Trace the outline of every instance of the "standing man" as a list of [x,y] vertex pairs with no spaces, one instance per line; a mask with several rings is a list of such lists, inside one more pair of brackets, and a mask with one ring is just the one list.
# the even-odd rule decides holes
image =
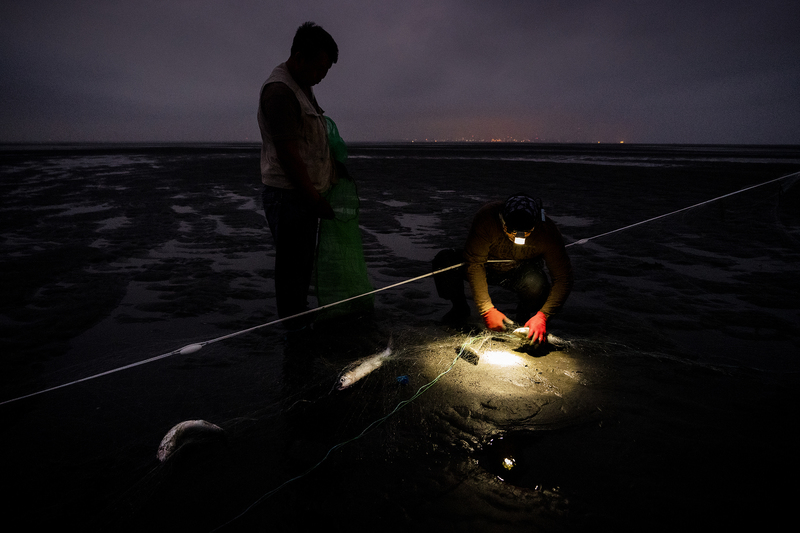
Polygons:
[[[322,194],[330,188],[334,179],[334,165],[329,147],[326,121],[311,88],[321,81],[338,58],[338,46],[327,31],[312,22],[306,22],[298,28],[293,40],[289,59],[276,67],[261,88],[258,112],[258,121],[262,138],[261,163],[262,197],[264,209],[275,247],[275,286],[278,315],[282,319],[308,310],[307,299],[314,259],[319,218],[334,219],[334,212]],[[301,326],[304,320],[286,326],[291,330]]]
[[[515,194],[503,202],[494,202],[484,205],[475,216],[462,255],[453,250],[444,250],[436,256],[432,267],[436,270],[465,261],[465,271],[454,269],[438,274],[435,278],[438,294],[453,302],[453,308],[445,318],[451,319],[466,318],[470,312],[464,292],[462,275],[466,277],[472,291],[473,299],[488,329],[502,331],[513,322],[494,306],[489,294],[488,284],[499,285],[516,293],[519,298],[516,315],[516,321],[529,328],[528,336],[531,342],[546,342],[546,320],[561,308],[570,293],[573,283],[571,263],[565,249],[562,236],[554,223],[544,215],[540,202],[524,194]],[[552,287],[543,269],[545,265],[550,276]]]

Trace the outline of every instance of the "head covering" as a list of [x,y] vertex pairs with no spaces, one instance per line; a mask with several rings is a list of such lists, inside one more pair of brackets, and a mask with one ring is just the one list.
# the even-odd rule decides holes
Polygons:
[[541,206],[540,202],[524,194],[515,194],[506,200],[501,211],[501,215],[508,231],[515,233],[519,231],[530,231],[538,220],[540,220]]

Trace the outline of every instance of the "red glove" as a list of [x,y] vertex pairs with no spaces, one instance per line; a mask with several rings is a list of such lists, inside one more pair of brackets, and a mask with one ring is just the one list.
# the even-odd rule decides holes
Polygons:
[[546,342],[546,317],[540,310],[526,322],[525,326],[529,328],[528,337],[532,342]]
[[482,315],[487,328],[496,331],[506,331],[505,323],[513,323],[506,316],[494,307],[493,307]]

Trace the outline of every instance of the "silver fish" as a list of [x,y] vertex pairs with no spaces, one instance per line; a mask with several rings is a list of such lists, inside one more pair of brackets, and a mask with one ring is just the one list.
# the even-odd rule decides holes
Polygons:
[[[559,345],[563,346],[569,344],[567,341],[558,337],[548,333],[546,336],[546,341],[554,345]],[[528,338],[529,331],[529,327],[522,327],[514,330],[512,334],[520,338],[524,339]]]
[[387,348],[381,352],[366,358],[348,367],[350,369],[343,372],[340,376],[337,385],[337,390],[342,390],[349,387],[381,366],[392,354],[392,339],[390,338]]
[[159,461],[163,462],[183,447],[203,447],[210,448],[217,445],[224,445],[226,441],[226,435],[223,429],[216,425],[203,420],[187,420],[172,427],[162,440],[158,448],[157,457]]
[[514,335],[521,338],[527,338],[529,332],[529,328],[527,327],[521,327],[516,329],[511,333]]

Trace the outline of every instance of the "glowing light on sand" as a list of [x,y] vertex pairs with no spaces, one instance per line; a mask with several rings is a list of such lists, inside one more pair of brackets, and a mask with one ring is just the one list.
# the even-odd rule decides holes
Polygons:
[[524,366],[525,362],[521,356],[510,352],[497,350],[490,350],[482,353],[480,356],[481,363],[486,363],[504,367],[513,366]]
[[510,470],[514,468],[516,466],[516,462],[514,458],[512,457],[507,457],[503,459],[503,466],[506,470]]

